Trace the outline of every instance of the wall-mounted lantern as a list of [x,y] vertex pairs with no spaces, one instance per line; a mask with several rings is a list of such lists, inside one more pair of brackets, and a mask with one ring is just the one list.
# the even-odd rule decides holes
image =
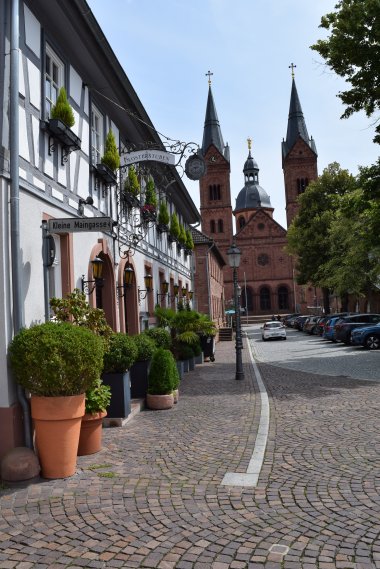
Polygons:
[[102,276],[103,272],[103,268],[104,262],[101,258],[96,257],[91,261],[92,267],[93,280],[85,281],[85,275],[82,275],[82,292],[87,293],[85,294],[91,295],[94,291],[96,289],[102,288],[104,284],[104,280]]
[[141,300],[145,299],[148,293],[152,290],[153,278],[151,274],[146,274],[144,277],[144,283],[146,288],[142,289],[138,288],[138,294],[139,302],[140,304]]

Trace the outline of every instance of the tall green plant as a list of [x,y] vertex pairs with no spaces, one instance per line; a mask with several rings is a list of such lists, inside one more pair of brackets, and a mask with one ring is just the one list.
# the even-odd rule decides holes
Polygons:
[[186,232],[186,248],[191,251],[194,249],[194,244],[191,232],[189,229]]
[[106,138],[105,145],[105,153],[101,159],[101,163],[106,165],[113,171],[117,170],[120,166],[120,156],[118,151],[114,134],[112,130],[109,130]]
[[53,106],[51,110],[51,119],[58,119],[64,122],[70,129],[75,123],[75,119],[73,111],[71,106],[67,98],[67,94],[65,88],[61,86],[56,102]]
[[150,178],[147,183],[145,189],[145,204],[150,205],[156,207],[157,205],[157,198],[155,190],[155,186],[154,181]]
[[177,215],[174,211],[171,215],[170,222],[170,227],[169,232],[170,230],[170,235],[176,239],[180,238],[179,237],[180,231],[180,227],[178,217]]
[[128,176],[126,180],[125,179],[124,187],[125,191],[131,194],[136,197],[138,197],[140,193],[140,186],[136,171],[134,166],[132,165],[131,165],[128,170]]
[[[148,376],[148,393],[154,395],[164,395],[172,393],[175,388],[175,385],[177,381],[178,374],[174,358],[171,352],[162,348],[158,348],[153,356]],[[176,370],[177,375],[174,374]]]
[[158,221],[159,224],[168,226],[170,221],[170,218],[168,209],[167,205],[165,201],[161,201],[160,204],[159,208]]
[[186,245],[187,240],[186,231],[183,225],[181,224],[179,224],[179,232],[178,239],[180,243],[184,246]]

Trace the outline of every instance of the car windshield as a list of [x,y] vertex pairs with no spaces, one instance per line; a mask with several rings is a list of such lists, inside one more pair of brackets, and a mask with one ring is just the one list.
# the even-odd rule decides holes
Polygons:
[[265,328],[275,328],[282,327],[282,324],[279,322],[267,322],[269,323],[265,323]]

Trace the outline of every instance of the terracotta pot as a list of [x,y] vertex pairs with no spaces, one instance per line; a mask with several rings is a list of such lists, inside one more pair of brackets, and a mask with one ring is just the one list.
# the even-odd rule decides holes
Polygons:
[[89,455],[100,451],[102,444],[102,419],[108,414],[105,412],[99,412],[94,414],[86,413],[82,418],[78,450],[78,456]]
[[172,392],[171,394],[161,395],[157,395],[147,394],[146,399],[147,405],[149,409],[156,410],[164,410],[172,408],[174,404],[174,398]]
[[174,404],[178,403],[179,397],[179,390],[177,389],[173,391],[173,394]]
[[72,396],[52,397],[31,396],[31,414],[34,421],[36,446],[41,466],[41,473],[44,478],[65,478],[71,476],[75,473],[81,422],[85,409],[85,394]]

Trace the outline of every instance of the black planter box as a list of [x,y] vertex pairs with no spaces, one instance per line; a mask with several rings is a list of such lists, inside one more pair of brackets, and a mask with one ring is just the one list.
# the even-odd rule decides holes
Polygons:
[[140,361],[136,362],[132,365],[130,369],[131,383],[131,398],[145,398],[147,393],[148,387],[148,376],[150,365],[150,359],[145,361]]
[[132,194],[128,192],[124,189],[121,193],[121,199],[127,206],[131,208],[134,207],[140,207],[140,203],[139,199]]
[[58,140],[61,144],[67,148],[74,150],[79,150],[81,147],[81,140],[75,134],[64,122],[59,119],[49,119],[46,124],[46,128],[53,137]]
[[117,182],[117,175],[106,165],[102,163],[98,163],[94,168],[96,176],[101,179],[108,185],[115,185]]
[[107,409],[107,414],[108,418],[124,418],[128,417],[131,411],[131,400],[130,377],[129,371],[122,373],[102,373],[102,379],[104,384],[110,386],[111,390],[111,401],[109,406]]

